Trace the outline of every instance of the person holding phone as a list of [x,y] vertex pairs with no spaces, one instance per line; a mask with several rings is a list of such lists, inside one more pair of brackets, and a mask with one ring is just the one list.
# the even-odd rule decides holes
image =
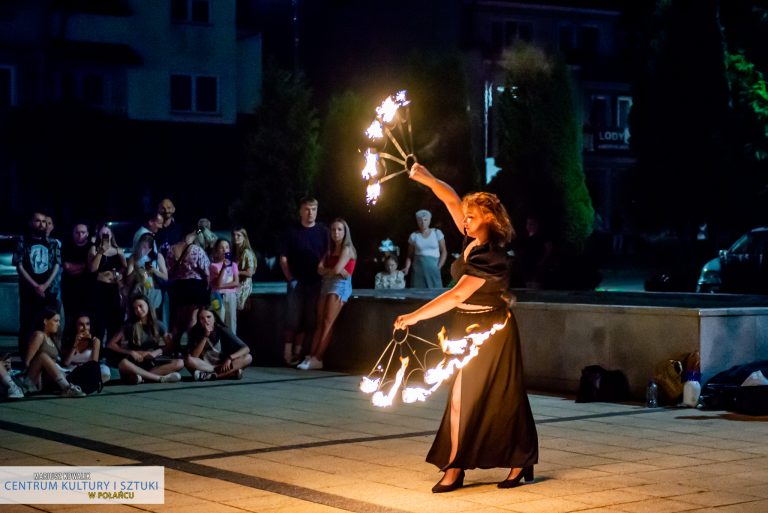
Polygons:
[[237,311],[240,281],[238,268],[232,257],[230,242],[225,239],[218,239],[213,248],[213,260],[209,268],[210,284],[212,295],[212,306],[217,314],[234,335],[237,331]]
[[148,298],[151,307],[158,311],[162,302],[162,292],[156,279],[168,280],[168,273],[164,257],[155,250],[154,236],[148,232],[140,236],[133,250],[132,255],[128,261],[127,272],[129,297],[141,294]]
[[102,340],[107,340],[121,329],[124,316],[120,290],[123,282],[123,277],[127,264],[123,251],[118,245],[110,228],[105,222],[97,226],[95,243],[88,251],[88,270],[96,275],[91,294],[91,314],[92,332],[94,336]]

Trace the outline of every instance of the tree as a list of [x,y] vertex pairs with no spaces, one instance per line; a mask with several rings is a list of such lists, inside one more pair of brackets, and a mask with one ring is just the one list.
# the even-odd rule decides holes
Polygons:
[[264,72],[262,104],[257,108],[254,118],[246,127],[245,142],[245,174],[242,197],[231,206],[231,216],[235,222],[249,227],[254,246],[273,250],[282,231],[295,218],[298,206],[297,202],[302,196],[314,194],[315,181],[318,173],[320,149],[318,142],[319,123],[317,111],[312,102],[312,93],[301,75],[283,71],[270,64]]
[[505,55],[504,64],[506,71],[505,91],[501,94],[499,112],[499,152],[497,160],[501,169],[490,185],[516,218],[533,214],[548,227],[554,242],[567,252],[580,252],[592,230],[594,212],[586,185],[582,164],[581,118],[575,104],[572,85],[567,69],[563,64],[534,46],[521,44],[514,47]]

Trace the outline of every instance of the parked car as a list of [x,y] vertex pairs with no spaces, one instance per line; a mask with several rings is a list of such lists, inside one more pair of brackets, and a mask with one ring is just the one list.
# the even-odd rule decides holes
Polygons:
[[702,268],[697,285],[697,292],[710,293],[729,293],[768,294],[768,227],[759,227],[751,230],[739,238],[730,248],[719,251],[719,255],[705,264]]

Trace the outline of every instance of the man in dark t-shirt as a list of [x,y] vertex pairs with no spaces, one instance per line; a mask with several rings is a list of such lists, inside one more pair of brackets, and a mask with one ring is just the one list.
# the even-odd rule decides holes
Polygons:
[[89,230],[86,224],[78,223],[73,227],[71,238],[64,243],[62,250],[63,271],[61,288],[65,317],[65,340],[73,339],[76,321],[79,316],[87,312],[91,276],[87,268],[87,260],[88,252],[92,244],[89,239]]
[[304,341],[314,330],[317,304],[320,292],[321,278],[317,271],[317,267],[328,247],[328,230],[325,225],[316,222],[318,203],[315,198],[303,198],[299,206],[300,224],[289,229],[281,249],[279,262],[287,283],[288,314],[284,335],[284,360],[287,365],[294,366],[300,362],[303,351]]
[[59,312],[58,292],[51,287],[58,274],[61,265],[60,244],[47,237],[46,232],[47,224],[46,217],[43,213],[35,212],[30,219],[28,235],[20,238],[13,259],[13,263],[17,268],[19,279],[19,336],[18,343],[20,356],[25,357],[29,335],[36,329],[35,323],[44,309],[49,308]]

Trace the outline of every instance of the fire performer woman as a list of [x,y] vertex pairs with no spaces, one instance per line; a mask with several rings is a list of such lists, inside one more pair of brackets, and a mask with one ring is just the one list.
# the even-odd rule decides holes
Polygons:
[[538,462],[538,442],[536,429],[524,385],[518,330],[505,295],[508,288],[508,261],[504,246],[512,239],[514,232],[507,211],[495,195],[483,192],[468,194],[462,200],[451,186],[435,178],[423,165],[415,164],[410,171],[411,179],[428,186],[446,206],[458,229],[466,235],[464,253],[452,264],[451,275],[457,282],[454,287],[413,312],[398,317],[394,322],[395,329],[403,329],[452,310],[451,330],[448,335],[451,339],[462,338],[470,325],[479,325],[478,331],[487,331],[494,325],[506,325],[483,343],[477,356],[457,373],[437,436],[427,456],[427,461],[436,465],[446,474],[431,490],[435,493],[449,492],[463,486],[465,469],[511,467],[510,475],[496,486],[509,489],[534,478],[533,465]]

